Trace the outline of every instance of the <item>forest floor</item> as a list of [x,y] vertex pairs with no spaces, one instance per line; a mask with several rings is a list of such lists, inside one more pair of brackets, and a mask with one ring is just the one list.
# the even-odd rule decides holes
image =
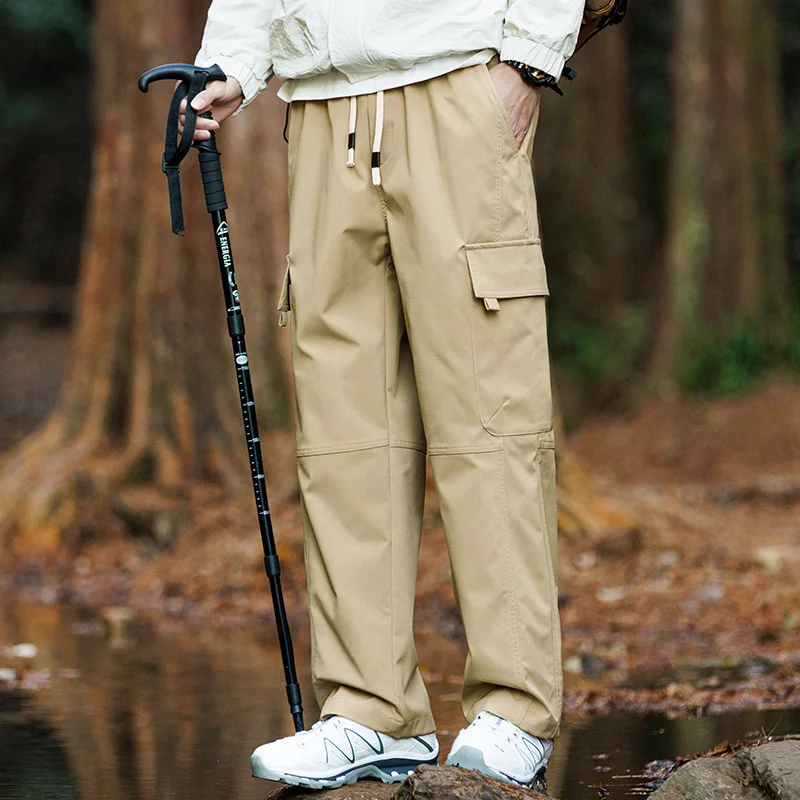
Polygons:
[[[567,706],[597,712],[626,709],[708,713],[733,708],[798,706],[800,695],[800,379],[779,376],[750,393],[724,399],[656,398],[625,415],[589,417],[568,439],[569,454],[591,486],[584,510],[604,517],[604,525],[582,531],[565,522],[560,545],[560,593]],[[102,607],[123,607],[148,620],[178,619],[223,625],[268,622],[271,614],[258,537],[247,486],[237,498],[218,488],[199,485],[189,488],[182,534],[167,551],[145,538],[129,536],[121,519],[109,519],[77,558],[47,564],[3,565],[0,588],[30,602],[72,601]],[[64,330],[26,327],[0,330],[0,452],[41,422],[53,405],[68,353],[68,338]],[[297,625],[305,624],[305,595],[299,507],[294,476],[292,434],[278,433],[263,438],[273,515],[288,604]],[[420,631],[452,640],[464,639],[452,594],[443,531],[433,489],[429,484],[419,573],[417,620]]]

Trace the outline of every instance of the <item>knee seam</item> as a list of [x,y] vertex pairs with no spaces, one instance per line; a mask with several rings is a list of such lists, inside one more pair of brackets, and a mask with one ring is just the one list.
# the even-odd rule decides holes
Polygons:
[[477,446],[472,445],[462,446],[452,446],[428,447],[428,453],[431,457],[443,455],[467,455],[472,454],[501,452],[503,448],[502,443],[494,444],[489,445]]
[[427,447],[423,444],[408,441],[389,439],[380,439],[367,441],[354,442],[338,445],[326,445],[315,447],[300,447],[295,451],[298,458],[311,456],[348,453],[390,447],[414,450],[424,454]]

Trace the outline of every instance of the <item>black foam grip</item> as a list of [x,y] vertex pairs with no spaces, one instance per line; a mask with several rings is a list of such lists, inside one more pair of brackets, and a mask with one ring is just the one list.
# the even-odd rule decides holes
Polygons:
[[211,153],[200,150],[199,154],[200,168],[203,181],[207,208],[208,212],[224,210],[228,208],[221,171],[220,156],[218,152]]

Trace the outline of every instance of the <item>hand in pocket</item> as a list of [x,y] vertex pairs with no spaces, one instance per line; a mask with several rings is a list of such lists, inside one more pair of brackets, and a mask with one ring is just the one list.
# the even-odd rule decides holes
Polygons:
[[531,124],[541,98],[541,87],[531,87],[523,81],[517,70],[505,63],[499,63],[489,70],[489,75],[503,104],[517,144],[519,148]]

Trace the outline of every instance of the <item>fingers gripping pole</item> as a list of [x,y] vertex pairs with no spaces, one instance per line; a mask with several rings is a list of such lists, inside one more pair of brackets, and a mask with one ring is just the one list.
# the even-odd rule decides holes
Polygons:
[[[269,580],[290,710],[296,731],[304,730],[301,690],[297,679],[291,635],[280,580],[280,564],[276,550],[270,514],[257,420],[245,340],[245,329],[230,243],[229,227],[225,215],[227,205],[218,150],[213,132],[209,139],[193,145],[198,151],[207,209],[211,214],[227,312],[227,324],[233,348],[243,418],[266,571]],[[139,88],[145,92],[152,81],[178,78],[182,83],[176,90],[170,110],[163,167],[169,180],[174,232],[183,232],[183,222],[180,204],[179,164],[188,152],[195,130],[197,114],[191,107],[191,100],[209,81],[227,79],[218,65],[204,70],[187,64],[170,64],[150,70],[139,79]],[[187,97],[186,125],[183,136],[177,144],[177,124],[180,102]]]
[[[141,91],[146,92],[153,81],[178,78],[179,83],[174,92],[167,119],[162,169],[168,180],[169,198],[173,233],[181,235],[184,229],[180,176],[180,166],[192,145],[198,117],[197,111],[192,107],[192,101],[210,82],[228,79],[225,74],[217,64],[207,69],[187,64],[168,64],[149,70],[140,77],[138,84]],[[205,147],[208,157],[216,153],[218,167],[220,157],[211,139],[210,146]],[[183,132],[179,136],[179,124],[181,113],[181,105],[185,101]],[[223,192],[222,204],[218,198],[211,204],[217,209],[225,209]],[[221,172],[218,177],[221,189]],[[203,117],[210,118],[210,112]]]

